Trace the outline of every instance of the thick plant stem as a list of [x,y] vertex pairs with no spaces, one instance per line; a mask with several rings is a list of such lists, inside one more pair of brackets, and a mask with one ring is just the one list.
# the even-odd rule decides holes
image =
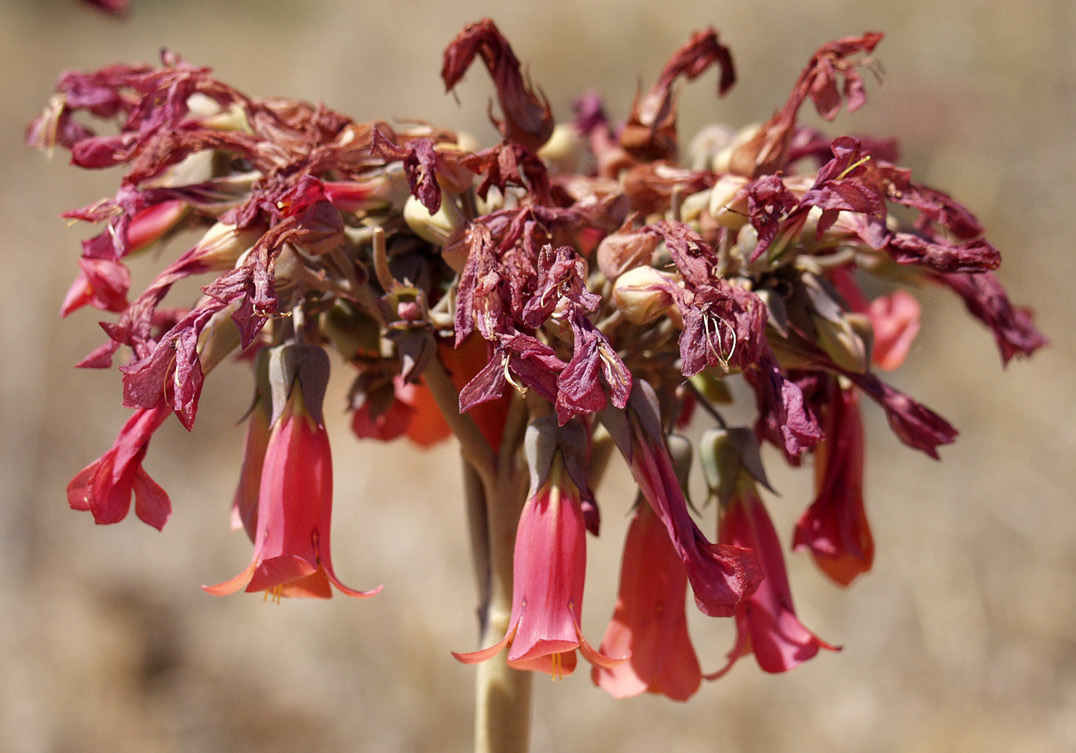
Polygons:
[[[475,753],[527,753],[529,746],[530,719],[531,673],[512,669],[507,666],[505,654],[501,654],[477,666],[476,685]],[[491,627],[496,623],[490,621]]]
[[[520,461],[518,447],[502,447],[495,478],[487,480],[486,490],[490,567],[488,602],[480,644],[486,646],[492,645],[503,638],[510,626],[512,599],[514,542],[520,514],[526,495],[526,473],[517,467]],[[475,753],[526,753],[529,749],[531,674],[507,667],[505,651],[477,666],[476,685]]]
[[[434,358],[423,375],[442,414],[459,441],[464,473],[464,489],[479,600],[480,646],[490,646],[501,640],[509,628],[512,600],[514,545],[519,518],[526,497],[527,473],[521,466],[521,448],[528,417],[527,407],[520,397],[514,397],[505,424],[502,442],[496,451],[489,446],[470,415],[460,414],[458,408],[459,395],[440,362]],[[527,753],[529,746],[531,673],[509,669],[504,652],[476,666],[475,753]]]

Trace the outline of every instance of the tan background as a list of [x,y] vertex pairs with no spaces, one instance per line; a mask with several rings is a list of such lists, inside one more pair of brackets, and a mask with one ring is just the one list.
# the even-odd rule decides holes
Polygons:
[[[483,114],[491,89],[484,74],[472,72],[454,102],[439,83],[440,51],[465,22],[492,13],[563,119],[571,98],[587,86],[603,89],[614,118],[623,117],[640,78],[648,84],[692,29],[714,23],[734,52],[741,80],[723,103],[714,101],[714,73],[682,92],[684,134],[717,117],[735,123],[768,118],[815,47],[837,36],[879,29],[889,35],[878,51],[889,74],[860,116],[840,118],[830,132],[861,131],[900,136],[915,174],[954,193],[979,213],[1006,259],[1001,275],[1016,301],[1032,304],[1055,345],[1032,362],[1001,369],[991,338],[946,295],[922,292],[927,332],[895,382],[949,418],[963,433],[938,464],[898,445],[873,409],[867,491],[879,550],[875,572],[846,592],[829,585],[801,555],[790,559],[791,576],[802,618],[823,637],[846,646],[781,677],[767,677],[748,660],[683,706],[652,697],[616,702],[592,687],[585,673],[536,685],[535,751],[1056,752],[1076,750],[1076,481],[1072,325],[1076,4],[1070,0],[862,2],[501,2],[139,2],[127,23],[113,22],[69,1],[0,2],[0,338],[0,750],[24,753],[467,750],[472,669],[455,663],[448,651],[477,649],[456,464],[447,447],[430,453],[354,442],[330,406],[338,482],[333,551],[341,578],[354,587],[387,586],[375,600],[263,604],[259,596],[208,597],[197,586],[229,577],[248,563],[249,544],[228,530],[228,507],[238,466],[248,385],[243,369],[224,370],[210,378],[192,436],[171,422],[155,438],[145,466],[172,495],[176,516],[160,535],[133,519],[103,529],[66,507],[64,485],[75,472],[107,448],[124,418],[116,372],[75,372],[69,366],[102,339],[93,311],[59,321],[55,311],[74,272],[82,228],[66,229],[57,214],[112,192],[118,175],[80,173],[21,147],[22,128],[44,103],[61,68],[95,68],[117,60],[154,60],[160,46],[172,48],[249,93],[318,99],[356,118],[420,117],[492,138]],[[611,609],[629,496],[623,483],[601,490],[606,531],[592,544],[584,632],[598,642]],[[807,474],[776,473],[783,496],[769,503],[784,537],[808,500]],[[691,618],[704,667],[716,669],[733,638],[729,622]],[[144,283],[151,265],[134,269]]]

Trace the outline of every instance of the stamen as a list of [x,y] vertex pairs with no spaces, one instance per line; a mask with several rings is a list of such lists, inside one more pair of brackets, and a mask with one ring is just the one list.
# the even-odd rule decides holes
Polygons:
[[[736,331],[727,321],[711,315],[707,313],[703,318],[704,334],[708,351],[719,363],[725,371],[729,371],[729,362],[735,353],[738,342]],[[715,338],[719,337],[719,332],[716,328],[722,325],[728,328],[732,341],[729,352],[726,356],[714,342]],[[716,325],[711,325],[711,320],[716,321]]]
[[611,388],[616,388],[627,389],[628,385],[627,381],[624,377],[624,371],[614,368],[616,361],[615,356],[606,342],[600,342],[598,348],[599,357],[603,365],[602,371]]
[[525,397],[528,391],[528,388],[515,380],[512,375],[509,368],[510,356],[506,354],[503,359],[503,368],[506,381],[514,387],[521,397]]

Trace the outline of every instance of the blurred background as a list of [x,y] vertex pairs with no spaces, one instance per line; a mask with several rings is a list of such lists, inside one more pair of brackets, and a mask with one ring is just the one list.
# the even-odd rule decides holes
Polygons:
[[[57,318],[87,227],[67,227],[58,214],[114,192],[119,174],[81,172],[22,147],[23,127],[45,104],[62,69],[92,69],[117,61],[157,62],[160,47],[171,48],[249,94],[318,100],[358,120],[418,117],[494,142],[484,112],[493,87],[477,67],[452,98],[439,82],[441,51],[466,22],[491,14],[564,120],[573,96],[599,88],[614,119],[624,118],[637,87],[652,83],[667,58],[697,28],[714,25],[735,56],[740,81],[724,100],[715,100],[715,73],[681,90],[682,142],[707,121],[742,123],[769,118],[814,49],[832,38],[876,29],[888,35],[876,52],[888,72],[883,87],[869,82],[867,107],[826,127],[828,133],[861,132],[896,136],[917,179],[949,191],[977,212],[1006,259],[999,274],[1015,302],[1031,305],[1054,344],[1031,361],[1002,369],[992,338],[944,291],[923,290],[924,334],[894,383],[944,415],[963,432],[937,463],[898,444],[879,412],[867,407],[869,446],[867,491],[878,551],[874,571],[846,591],[827,583],[802,554],[789,557],[790,576],[802,621],[844,651],[818,657],[784,676],[766,677],[749,658],[684,705],[649,697],[616,702],[592,686],[585,670],[556,683],[536,677],[534,751],[907,752],[912,751],[1048,753],[1076,750],[1076,341],[1072,333],[1076,183],[1076,5],[1069,0],[866,3],[853,0],[746,2],[417,2],[134,0],[131,16],[118,22],[71,0],[1,1],[0,6],[0,271],[0,659],[0,750],[20,753],[468,750],[473,672],[448,653],[478,648],[457,462],[450,446],[428,451],[352,440],[343,414],[344,368],[327,403],[337,476],[333,544],[337,573],[352,587],[386,586],[376,599],[263,603],[259,596],[209,597],[198,586],[229,578],[249,563],[250,543],[227,525],[251,384],[246,369],[224,367],[208,381],[193,433],[170,421],[155,437],[144,466],[171,494],[176,514],[161,534],[131,518],[108,528],[68,509],[64,489],[70,477],[108,448],[125,418],[117,372],[78,372],[70,366],[103,339],[96,310]],[[597,644],[612,610],[630,491],[615,479],[600,490],[604,535],[591,541],[584,632]],[[810,469],[782,473],[773,454],[768,463],[782,497],[767,500],[784,540],[810,497]],[[718,668],[733,639],[733,625],[695,615],[690,624],[705,670]],[[150,278],[155,263],[133,263],[136,290]]]

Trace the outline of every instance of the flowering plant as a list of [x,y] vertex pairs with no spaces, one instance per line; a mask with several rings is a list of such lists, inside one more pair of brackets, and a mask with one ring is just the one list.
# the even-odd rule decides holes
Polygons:
[[[208,592],[261,591],[274,597],[373,596],[341,585],[330,559],[331,463],[323,405],[333,349],[354,375],[349,407],[355,434],[387,441],[403,435],[425,446],[455,435],[463,456],[481,616],[479,650],[456,657],[479,665],[477,749],[524,750],[530,670],[568,675],[582,652],[598,686],[619,697],[653,691],[682,701],[751,652],[765,671],[783,672],[831,647],[795,616],[781,546],[757,487],[769,487],[759,447],[768,442],[793,466],[813,456],[817,494],[796,527],[792,545],[809,551],[824,573],[845,586],[871,567],[874,549],[861,487],[865,459],[860,397],[879,404],[900,441],[933,457],[957,435],[947,421],[878,377],[903,361],[920,325],[916,299],[898,286],[940,286],[954,292],[993,333],[1005,362],[1045,344],[1028,311],[1011,305],[993,272],[1001,260],[972,213],[945,193],[912,180],[890,139],[826,135],[797,121],[808,98],[824,121],[862,105],[879,33],[839,39],[812,55],[783,106],[761,126],[707,128],[683,151],[677,133],[676,84],[717,68],[719,95],[736,82],[732,56],[712,29],[693,34],[617,126],[610,123],[597,94],[580,97],[572,123],[555,124],[546,96],[523,76],[514,52],[490,20],[467,26],[445,49],[442,79],[450,91],[479,59],[497,86],[499,144],[481,150],[470,138],[427,123],[357,123],[319,104],[249,97],[168,51],[160,68],[128,64],[64,75],[50,104],[27,130],[32,146],[67,148],[80,168],[125,167],[118,193],[64,216],[106,226],[83,244],[80,272],[62,306],[63,315],[87,305],[118,315],[102,326],[109,338],[79,365],[106,368],[124,346],[123,402],[134,411],[112,448],[71,480],[68,501],[101,523],[119,522],[134,502],[137,517],[160,529],[172,515],[169,497],[141,467],[153,433],[172,412],[187,429],[194,424],[204,377],[226,357],[247,356],[253,367],[254,396],[232,520],[255,544],[251,567]],[[598,649],[581,635],[586,537],[601,528],[595,490],[615,449],[623,456],[640,493],[627,539],[617,609]],[[704,614],[734,619],[738,634],[726,667],[704,674],[690,641],[684,611],[688,586]],[[693,445],[675,433],[696,415],[715,426],[698,441],[698,456],[721,514],[715,537],[695,523],[685,490]],[[189,230],[201,236],[132,300],[127,261]],[[730,427],[722,414],[744,383],[757,411],[752,427]],[[212,274],[191,306],[162,305],[177,281]],[[113,121],[117,132],[97,133],[90,120]]]

